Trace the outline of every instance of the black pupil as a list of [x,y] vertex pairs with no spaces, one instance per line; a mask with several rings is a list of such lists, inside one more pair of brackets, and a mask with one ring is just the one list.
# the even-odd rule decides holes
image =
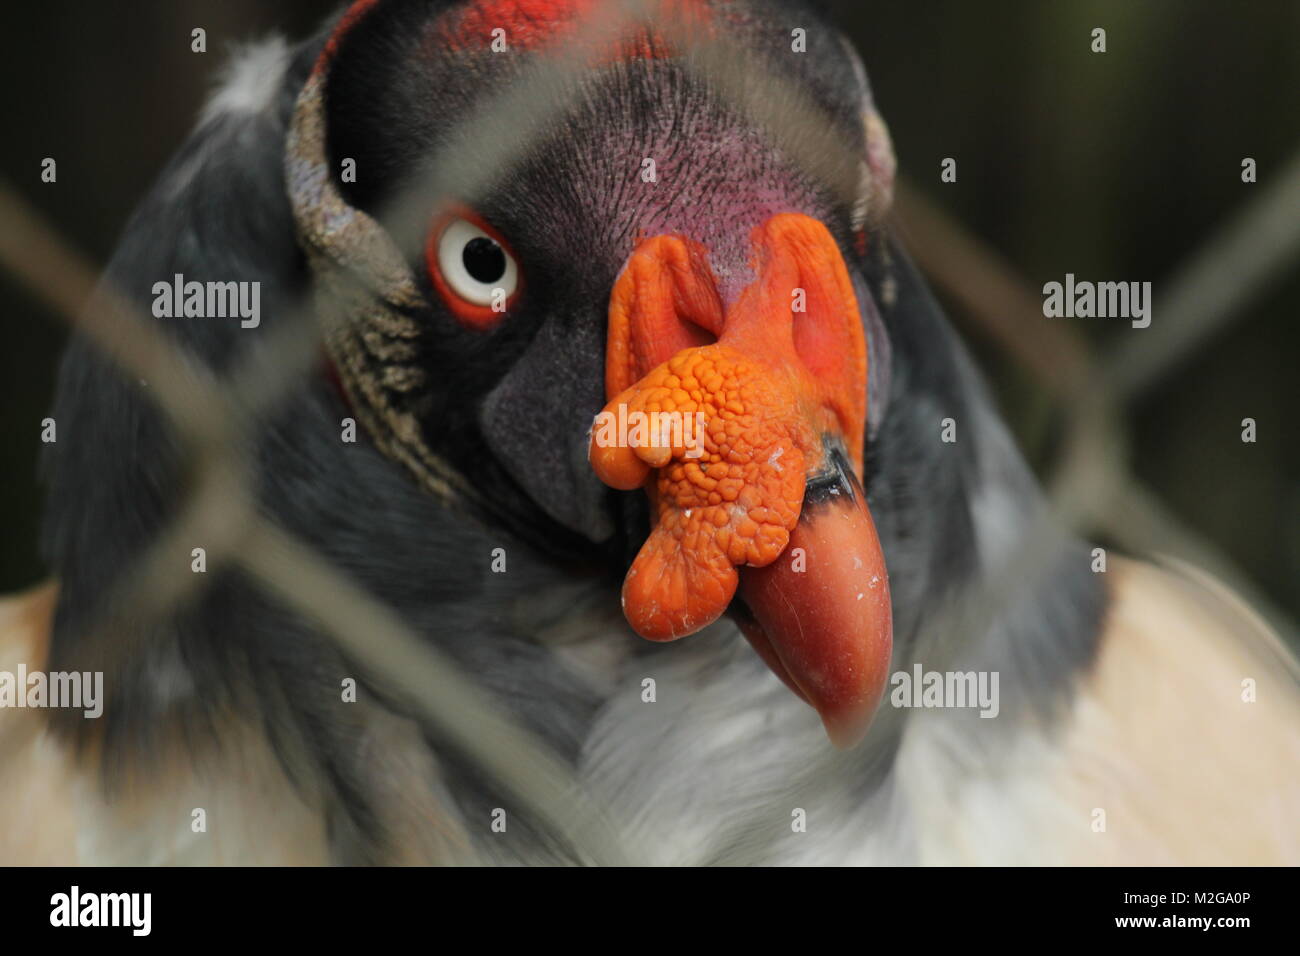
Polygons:
[[462,255],[463,264],[470,275],[477,281],[487,284],[499,281],[505,273],[506,263],[504,252],[496,242],[489,238],[480,236],[472,239],[465,245]]

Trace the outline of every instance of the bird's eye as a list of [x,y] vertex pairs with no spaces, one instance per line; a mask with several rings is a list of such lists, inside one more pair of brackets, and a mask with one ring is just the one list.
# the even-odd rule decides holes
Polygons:
[[484,223],[475,222],[463,215],[452,214],[444,218],[431,233],[426,251],[426,265],[434,284],[450,308],[462,322],[476,328],[490,327],[501,319],[517,296],[521,284],[518,265],[502,239]]

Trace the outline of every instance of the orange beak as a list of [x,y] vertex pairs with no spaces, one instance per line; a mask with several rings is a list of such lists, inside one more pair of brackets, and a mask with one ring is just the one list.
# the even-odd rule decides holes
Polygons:
[[821,223],[800,214],[780,214],[753,232],[755,280],[726,308],[722,302],[703,246],[675,235],[643,240],[632,254],[611,295],[606,370],[607,405],[593,426],[589,459],[598,476],[613,488],[646,488],[655,526],[628,573],[623,590],[624,613],[634,630],[650,640],[675,640],[710,624],[731,606],[747,638],[777,675],[818,711],[834,744],[849,747],[864,735],[884,690],[892,647],[892,622],[885,562],[860,483],[865,432],[867,360],[862,324],[851,282],[836,243]]

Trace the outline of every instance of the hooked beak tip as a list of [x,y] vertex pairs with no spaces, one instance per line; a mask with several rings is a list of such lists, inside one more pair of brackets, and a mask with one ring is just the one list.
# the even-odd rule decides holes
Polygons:
[[843,750],[854,746],[865,736],[885,689],[892,652],[892,611],[884,557],[862,488],[837,452],[830,472],[809,481],[804,507],[785,554],[766,568],[741,568],[742,630],[771,669],[818,712],[832,743]]

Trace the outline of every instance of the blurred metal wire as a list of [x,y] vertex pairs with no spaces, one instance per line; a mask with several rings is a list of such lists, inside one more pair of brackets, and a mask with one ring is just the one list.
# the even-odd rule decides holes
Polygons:
[[1218,236],[1211,238],[1176,275],[1160,312],[1171,319],[1140,331],[1106,362],[1095,362],[1083,337],[1064,324],[1043,321],[1042,299],[998,254],[903,182],[898,191],[898,218],[922,269],[963,308],[958,315],[969,331],[992,343],[1032,376],[1036,384],[1060,404],[1067,429],[1050,488],[1061,521],[1081,534],[1101,532],[1134,554],[1166,553],[1212,572],[1248,600],[1293,647],[1297,640],[1296,623],[1217,548],[1176,519],[1129,469],[1123,424],[1125,408],[1220,330],[1242,315],[1238,307],[1300,254],[1300,155],[1299,151],[1283,173]]
[[1152,326],[1150,335],[1137,336],[1107,362],[1107,385],[1125,401],[1131,401],[1167,376],[1198,349],[1208,344],[1213,335],[1239,316],[1246,304],[1265,289],[1300,257],[1300,150],[1277,176],[1260,184],[1253,197],[1229,223],[1202,245],[1166,284],[1170,291],[1159,298],[1160,313],[1178,317],[1176,321]]
[[[119,597],[143,616],[162,615],[192,594],[202,579],[173,558],[201,540],[212,562],[233,561],[334,639],[344,653],[386,681],[426,719],[523,801],[587,862],[613,863],[645,859],[610,809],[585,791],[573,768],[509,716],[448,659],[409,630],[398,617],[301,542],[255,513],[245,439],[312,368],[321,342],[310,293],[234,371],[221,380],[176,349],[114,291],[6,184],[0,183],[0,263],[150,391],[186,446],[198,473],[193,492],[173,523],[126,578]],[[1136,551],[1168,551],[1215,571],[1247,596],[1280,630],[1294,634],[1294,626],[1230,564],[1171,517],[1127,469],[1120,426],[1125,404],[1240,314],[1240,306],[1296,255],[1300,242],[1300,154],[1284,174],[1182,270],[1161,310],[1175,318],[1117,355],[1113,373],[1099,374],[1083,340],[1063,324],[1043,322],[1040,299],[987,247],[905,186],[898,193],[898,218],[923,269],[962,306],[967,319],[1061,403],[1069,432],[1052,486],[1053,522],[1032,526],[1013,561],[962,603],[986,616],[1012,598],[1062,526],[1081,533],[1100,528]],[[829,133],[833,126],[803,92],[734,43],[676,22],[654,0],[617,0],[596,5],[564,47],[538,56],[502,94],[450,135],[422,182],[413,183],[392,205],[394,239],[405,248],[427,224],[428,206],[411,197],[473,199],[571,103],[590,56],[618,41],[628,25],[649,21],[684,53],[683,60],[743,114],[778,135],[794,162],[844,191],[853,188],[841,174],[861,161]],[[968,612],[950,614],[936,642],[970,627]],[[811,760],[805,780],[836,772],[841,760]],[[129,656],[136,648],[118,642],[112,652]]]

